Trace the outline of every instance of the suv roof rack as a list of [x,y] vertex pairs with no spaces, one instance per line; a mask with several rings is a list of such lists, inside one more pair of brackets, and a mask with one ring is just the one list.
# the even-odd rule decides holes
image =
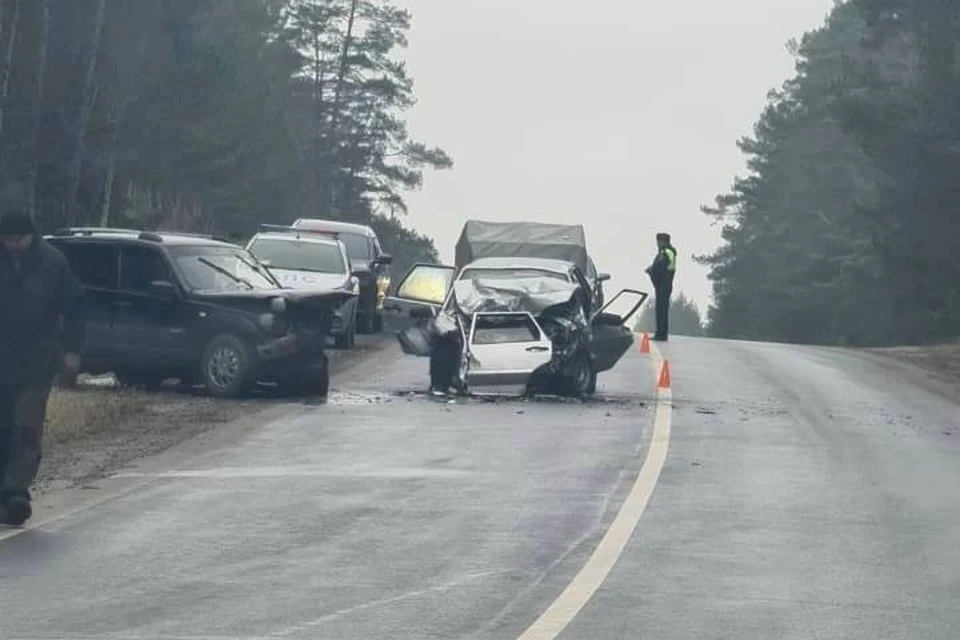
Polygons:
[[142,230],[121,228],[95,227],[69,227],[56,230],[53,235],[57,236],[68,235],[93,235],[97,233],[108,234],[137,234],[142,233]]
[[99,227],[69,227],[59,229],[51,235],[56,236],[91,236],[100,234],[105,235],[134,235],[141,240],[152,242],[162,243],[164,236],[173,237],[183,237],[209,239],[221,242],[232,243],[230,239],[210,234],[204,234],[174,231],[157,230],[153,231],[138,229]]

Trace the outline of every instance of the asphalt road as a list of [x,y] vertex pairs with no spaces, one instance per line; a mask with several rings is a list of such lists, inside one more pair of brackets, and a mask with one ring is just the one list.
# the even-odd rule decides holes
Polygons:
[[[127,471],[86,494],[84,509],[57,513],[40,510],[36,527],[12,536],[0,532],[0,639],[192,640],[229,638],[352,639],[515,639],[551,609],[561,592],[583,605],[557,638],[595,640],[634,638],[956,639],[960,634],[960,418],[955,394],[898,365],[838,351],[677,338],[661,348],[671,365],[674,408],[654,411],[654,362],[633,352],[613,371],[601,376],[601,400],[590,404],[472,400],[448,405],[403,392],[424,387],[426,362],[389,351],[338,376],[328,405],[290,406]],[[594,562],[617,561],[594,593]],[[643,516],[622,549],[610,540],[629,528],[631,516]],[[646,454],[669,447],[659,476]]]

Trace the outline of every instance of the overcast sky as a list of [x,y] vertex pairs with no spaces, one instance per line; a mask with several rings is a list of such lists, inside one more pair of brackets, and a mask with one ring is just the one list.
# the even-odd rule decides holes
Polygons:
[[726,189],[746,165],[734,142],[750,133],[770,91],[793,73],[793,60],[786,51],[787,41],[822,23],[833,0],[691,0],[673,3],[626,0],[398,0],[414,13],[407,60],[419,103],[408,115],[412,137],[445,148],[455,160],[454,170],[428,173],[422,190],[409,195],[409,224],[433,237],[444,260],[452,260],[454,244],[465,219],[524,220],[583,224],[599,269],[613,273],[612,287],[650,285],[644,271],[652,256],[656,231],[671,231],[681,259],[676,286],[706,310],[710,292],[705,270],[692,262],[691,255],[710,252],[718,245],[718,230],[698,209]]

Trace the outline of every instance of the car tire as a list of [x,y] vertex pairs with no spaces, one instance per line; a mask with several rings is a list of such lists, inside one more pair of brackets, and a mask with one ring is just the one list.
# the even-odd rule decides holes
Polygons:
[[596,389],[596,384],[597,374],[589,354],[585,349],[581,349],[570,364],[570,368],[569,373],[565,381],[566,393],[564,394],[573,397],[584,397],[592,395]]
[[374,313],[373,329],[373,333],[381,333],[383,330],[383,317],[381,311],[377,310]]
[[235,397],[241,394],[248,385],[252,359],[249,347],[238,336],[231,334],[223,334],[215,337],[209,341],[203,351],[200,361],[200,377],[209,395],[216,397]]

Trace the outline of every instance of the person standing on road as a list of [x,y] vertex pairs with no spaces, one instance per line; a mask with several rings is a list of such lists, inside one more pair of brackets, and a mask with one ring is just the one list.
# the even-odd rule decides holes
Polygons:
[[659,341],[667,341],[669,330],[669,318],[670,302],[677,263],[677,252],[671,242],[671,236],[667,233],[657,233],[656,238],[658,250],[652,264],[646,270],[651,279],[655,291],[656,331],[653,339]]
[[79,354],[84,335],[84,321],[82,315],[82,289],[62,252],[41,238],[29,213],[18,208],[0,213],[0,304],[4,305],[0,317],[0,523],[20,527],[32,514],[30,489],[41,461],[42,438],[48,397],[55,378],[60,371],[75,375],[79,367]]

